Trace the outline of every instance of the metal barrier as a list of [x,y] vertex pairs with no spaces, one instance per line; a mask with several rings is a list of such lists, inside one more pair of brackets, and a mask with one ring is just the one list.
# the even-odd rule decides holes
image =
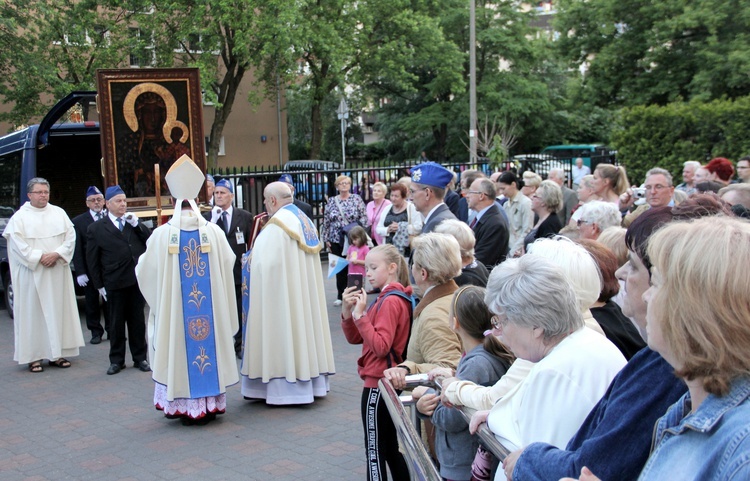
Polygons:
[[[396,428],[401,445],[404,449],[412,480],[440,480],[441,478],[426,449],[422,442],[418,429],[419,421],[415,403],[410,395],[398,395],[389,380],[384,378],[379,381],[379,388],[383,394],[383,398]],[[509,452],[496,438],[484,423],[476,433],[480,439],[483,446],[502,462]],[[406,375],[406,389],[412,389],[418,386],[424,386],[440,388],[440,378],[430,382],[426,374]],[[464,406],[457,408],[468,424],[474,411]],[[410,414],[406,411],[406,406],[411,406]]]

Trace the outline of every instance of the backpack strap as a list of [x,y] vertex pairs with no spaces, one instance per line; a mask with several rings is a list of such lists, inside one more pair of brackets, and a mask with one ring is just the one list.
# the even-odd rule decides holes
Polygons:
[[[394,295],[406,301],[407,301],[409,309],[409,323],[408,327],[409,331],[407,337],[407,348],[408,346],[408,340],[410,337],[413,320],[413,313],[416,306],[416,301],[414,297],[409,295],[402,291],[397,290],[393,290],[380,297],[380,299],[376,301],[375,312],[377,314],[384,300],[389,296]],[[396,364],[403,362],[406,356],[406,346],[402,354],[396,353],[392,346],[389,355],[386,360],[388,368],[392,367],[392,357]]]

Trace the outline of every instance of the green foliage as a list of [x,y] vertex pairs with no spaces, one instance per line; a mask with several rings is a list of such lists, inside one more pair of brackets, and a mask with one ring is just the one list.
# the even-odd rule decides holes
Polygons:
[[617,120],[617,126],[613,132],[612,145],[618,149],[618,159],[626,166],[631,182],[642,182],[646,171],[655,166],[663,167],[671,172],[676,179],[680,179],[683,163],[688,160],[696,160],[702,163],[711,158],[720,156],[735,160],[750,153],[750,96],[733,100],[718,100],[710,102],[693,101],[669,104],[665,106],[640,106],[622,109]]
[[582,97],[600,106],[626,106],[667,103],[696,98],[704,101],[722,98],[738,98],[750,94],[750,34],[750,3],[739,0],[595,0],[560,0],[560,12],[556,20],[556,30],[562,33],[558,45],[560,53],[575,68],[589,62]]

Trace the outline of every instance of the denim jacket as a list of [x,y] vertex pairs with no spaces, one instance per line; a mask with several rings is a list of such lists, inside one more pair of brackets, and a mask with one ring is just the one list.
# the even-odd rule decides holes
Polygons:
[[671,479],[708,481],[713,480],[750,480],[750,377],[746,376],[735,380],[731,383],[729,395],[720,397],[710,394],[698,408],[695,413],[691,413],[691,399],[688,392],[657,422],[654,433],[654,449],[639,478],[642,481]]
[[654,424],[688,389],[683,381],[674,376],[672,367],[657,353],[646,347],[637,353],[613,380],[604,396],[592,410],[578,431],[569,442],[565,450],[543,443],[533,443],[527,446],[517,461],[512,478],[517,481],[533,481],[556,480],[567,476],[577,479],[582,467],[587,466],[604,481],[631,481],[637,478],[649,455]]

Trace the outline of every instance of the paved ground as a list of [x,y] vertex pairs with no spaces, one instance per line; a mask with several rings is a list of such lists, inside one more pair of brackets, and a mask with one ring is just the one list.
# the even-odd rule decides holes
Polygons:
[[331,393],[308,407],[274,407],[243,400],[237,385],[229,388],[227,413],[206,426],[183,426],[179,420],[167,420],[153,406],[153,382],[148,374],[133,368],[130,357],[127,369],[114,376],[107,376],[109,342],[89,346],[90,335],[83,324],[86,345],[69,369],[46,367],[42,374],[33,374],[13,361],[13,325],[5,310],[0,311],[0,374],[4,387],[0,392],[0,480],[159,480],[163,479],[256,480],[357,480],[365,477],[361,421],[359,411],[361,382],[356,373],[356,362],[361,346],[348,346],[339,326],[339,308],[334,308],[335,280],[326,280],[330,322],[337,372],[331,379]]

